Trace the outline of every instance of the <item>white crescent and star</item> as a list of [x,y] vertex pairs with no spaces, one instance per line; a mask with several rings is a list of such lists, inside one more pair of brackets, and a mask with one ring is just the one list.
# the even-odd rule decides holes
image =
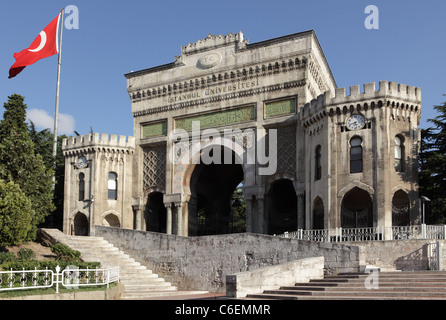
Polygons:
[[39,35],[40,35],[41,41],[38,47],[34,49],[27,49],[31,52],[37,52],[43,49],[45,45],[47,40],[47,36],[45,32],[46,31],[41,31]]

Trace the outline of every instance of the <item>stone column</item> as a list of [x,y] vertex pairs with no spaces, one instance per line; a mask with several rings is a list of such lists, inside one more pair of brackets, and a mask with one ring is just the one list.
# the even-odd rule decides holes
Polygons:
[[166,226],[166,233],[170,235],[171,233],[172,235],[172,204],[170,203],[165,203],[166,211],[167,209]]
[[298,193],[297,198],[297,229],[305,229],[305,196],[304,192],[300,192],[302,193]]
[[257,232],[263,234],[264,232],[264,194],[258,194],[256,195],[258,210],[258,221]]
[[135,228],[137,230],[142,230],[141,223],[141,210],[140,208],[136,208],[135,211],[135,219],[136,223]]
[[248,197],[250,198],[245,199],[246,205],[246,232],[253,232],[252,227],[252,197]]
[[132,206],[135,213],[135,229],[138,230],[142,230],[142,224],[141,226],[142,219],[142,215],[141,211],[142,205],[142,197],[132,198]]
[[175,203],[177,219],[177,235],[182,236],[183,236],[183,224],[182,207],[182,203]]

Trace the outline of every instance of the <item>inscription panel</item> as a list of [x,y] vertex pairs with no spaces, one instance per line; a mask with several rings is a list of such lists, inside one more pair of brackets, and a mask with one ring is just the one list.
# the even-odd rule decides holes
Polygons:
[[288,99],[266,103],[265,102],[264,118],[266,119],[285,115],[294,114],[296,113],[296,98],[290,98],[292,99]]
[[200,121],[200,128],[203,129],[221,126],[230,125],[246,122],[252,121],[256,120],[255,104],[250,106],[235,109],[201,115],[198,115],[180,119],[175,119],[175,129],[183,129],[188,131],[192,131],[192,121]]
[[159,136],[163,136],[167,135],[167,124],[166,120],[161,122],[153,123],[142,125],[142,129],[141,138],[143,139],[155,137]]

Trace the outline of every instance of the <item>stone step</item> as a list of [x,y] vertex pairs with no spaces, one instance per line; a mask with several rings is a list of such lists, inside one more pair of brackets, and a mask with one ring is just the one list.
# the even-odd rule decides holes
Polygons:
[[[362,290],[370,290],[372,289],[367,289],[364,285],[360,286],[347,286],[344,285],[340,286],[284,286],[279,289],[288,290],[323,291],[334,291],[357,290],[355,291]],[[394,291],[402,290],[413,291],[439,291],[446,292],[446,287],[438,287],[435,283],[428,286],[421,285],[417,286],[412,286],[409,284],[402,286],[396,286],[388,284],[384,285],[378,282],[379,290]],[[377,290],[376,288],[372,290]]]
[[361,273],[351,273],[325,276],[324,279],[314,279],[307,283],[297,283],[293,286],[283,286],[279,289],[275,290],[266,290],[260,294],[251,294],[246,298],[253,299],[259,298],[266,299],[309,300],[320,299],[324,300],[328,299],[333,300],[402,300],[424,299],[433,300],[446,300],[446,272],[423,271],[425,272],[378,272],[374,289],[366,287],[365,282],[370,275]]
[[444,300],[444,298],[432,297],[404,297],[404,299],[400,297],[393,297],[371,296],[358,296],[360,295],[352,296],[340,296],[336,295],[328,296],[330,295],[324,296],[311,296],[309,295],[305,296],[293,295],[271,294],[267,295],[263,294],[251,294],[246,299],[278,300],[430,300]]
[[100,237],[81,237],[71,236],[70,239],[71,242],[70,247],[81,252],[83,260],[98,261],[104,266],[114,266],[119,265],[120,269],[120,281],[124,287],[124,295],[126,299],[137,298],[143,298],[149,296],[153,297],[162,294],[162,292],[176,292],[177,288],[155,274],[129,256]]
[[422,292],[400,291],[369,290],[354,291],[350,290],[346,291],[338,291],[334,292],[330,291],[307,291],[285,290],[265,290],[264,294],[268,295],[271,294],[301,295],[324,296],[334,296],[332,295],[341,296],[370,296],[393,297],[432,297],[441,297],[446,298],[444,292],[440,292],[426,291]]

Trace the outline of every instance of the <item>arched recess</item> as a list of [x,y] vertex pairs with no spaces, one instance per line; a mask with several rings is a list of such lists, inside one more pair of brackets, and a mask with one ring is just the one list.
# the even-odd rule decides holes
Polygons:
[[121,221],[120,223],[121,218],[121,214],[113,210],[111,210],[104,212],[102,215],[102,225],[107,226],[116,227],[120,227],[121,225]]
[[324,207],[323,200],[319,197],[318,197],[314,200],[313,207],[313,229],[324,229]]
[[166,229],[167,210],[164,204],[163,197],[163,193],[156,191],[148,194],[147,202],[144,213],[144,216],[146,224],[146,231],[158,232],[165,233]]
[[341,205],[341,227],[346,228],[356,228],[373,227],[373,203],[369,193],[365,190],[357,187],[356,186],[344,195]]
[[80,212],[77,212],[74,217],[73,221],[72,230],[72,234],[79,236],[88,236],[89,232],[89,223],[87,218],[85,214]]
[[286,179],[280,179],[273,182],[270,187],[266,198],[267,228],[267,234],[281,234],[287,231],[297,231],[297,197],[292,180]]
[[410,202],[407,193],[400,189],[394,193],[392,200],[392,226],[408,226],[410,223]]
[[[244,180],[245,175],[243,166],[232,149],[229,149],[221,145],[214,146],[211,149],[206,148],[201,151],[213,153],[218,147],[221,154],[221,161],[217,163],[204,164],[200,159],[194,159],[194,163],[187,168],[189,173],[185,178],[188,185],[186,187],[190,194],[187,210],[188,214],[187,219],[187,235],[192,236],[232,233],[234,224],[232,217],[233,209],[233,195],[235,190]],[[232,160],[228,162],[227,155],[232,155]],[[226,162],[224,158],[226,152]]]

